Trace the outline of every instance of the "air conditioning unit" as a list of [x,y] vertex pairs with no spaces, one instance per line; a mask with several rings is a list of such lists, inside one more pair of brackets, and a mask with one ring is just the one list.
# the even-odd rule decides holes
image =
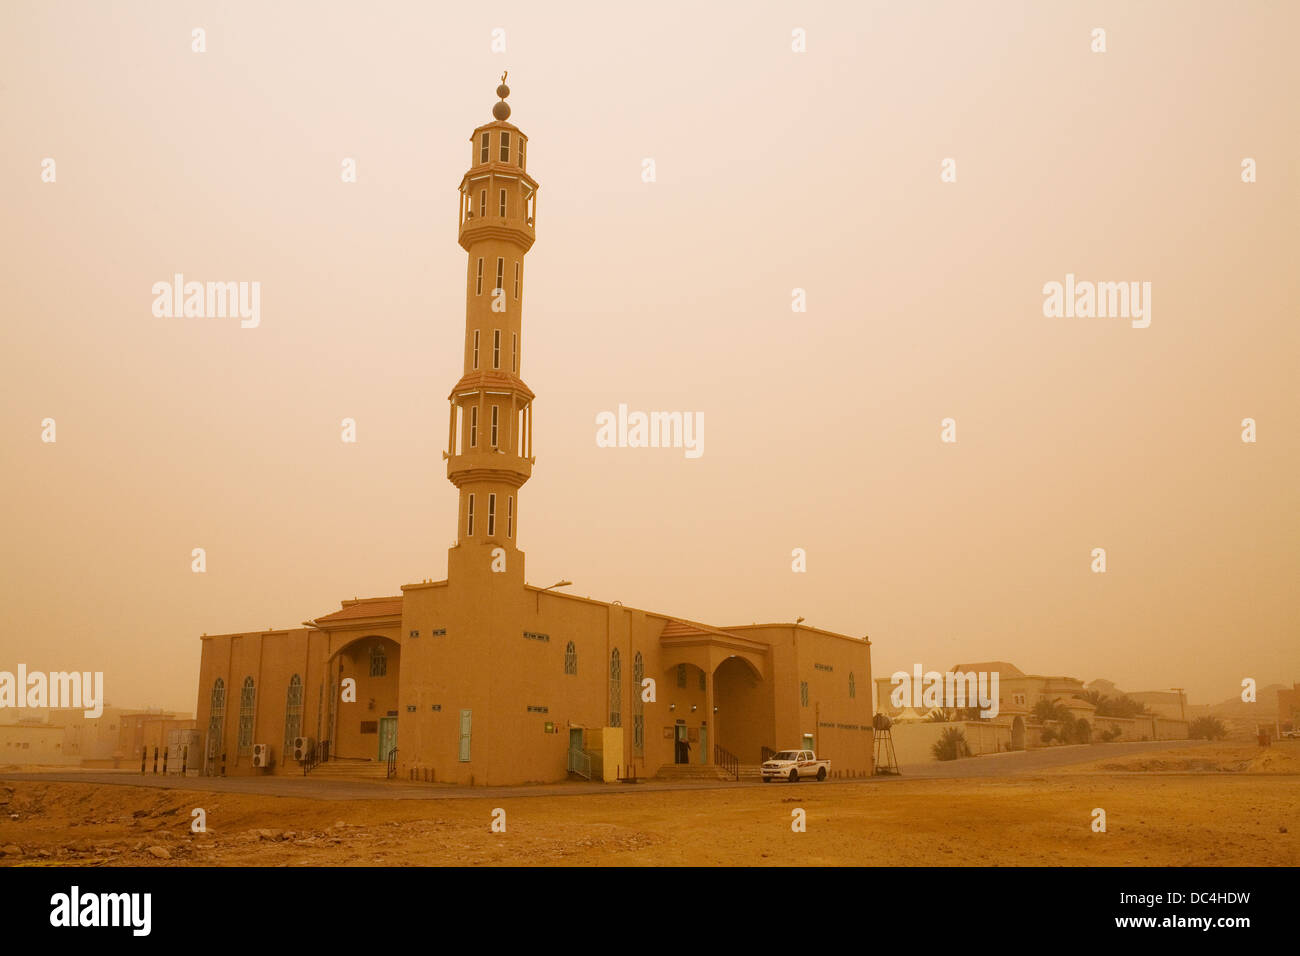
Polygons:
[[310,758],[314,750],[315,743],[313,738],[300,736],[294,738],[293,745],[293,758],[300,763],[304,762]]
[[268,768],[271,764],[271,755],[270,746],[266,744],[255,744],[253,747],[253,766],[259,768]]

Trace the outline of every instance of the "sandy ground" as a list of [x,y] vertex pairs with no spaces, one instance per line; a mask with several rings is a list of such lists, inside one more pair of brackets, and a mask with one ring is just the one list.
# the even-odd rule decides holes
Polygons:
[[[1300,742],[1283,741],[1264,751],[1254,745],[1230,744],[1098,760],[1094,763],[999,779],[879,779],[859,784],[757,784],[739,789],[641,792],[631,789],[596,795],[448,800],[322,800],[58,782],[0,781],[0,862],[7,865],[996,865],[1300,866]],[[207,833],[190,833],[191,810],[206,810]],[[491,833],[492,813],[498,806],[506,812],[506,833]],[[807,832],[791,832],[792,809],[806,810]],[[1092,832],[1093,808],[1107,811],[1107,832]]]

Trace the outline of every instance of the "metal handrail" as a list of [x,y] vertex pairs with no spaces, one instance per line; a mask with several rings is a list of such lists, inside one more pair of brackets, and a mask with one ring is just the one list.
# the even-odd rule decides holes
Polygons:
[[387,763],[386,776],[389,780],[394,777],[396,773],[396,756],[398,752],[398,748],[394,746],[387,756]]
[[578,749],[570,748],[568,752],[568,771],[576,773],[588,780],[592,779],[592,756],[588,752]]
[[761,762],[766,762],[774,756],[777,751],[764,745],[761,749]]
[[714,749],[714,762],[735,779],[739,781],[739,759],[734,755],[720,746],[715,744]]
[[329,747],[330,741],[323,740],[315,743],[310,749],[306,760],[302,761],[304,777],[321,763],[327,762],[329,757]]

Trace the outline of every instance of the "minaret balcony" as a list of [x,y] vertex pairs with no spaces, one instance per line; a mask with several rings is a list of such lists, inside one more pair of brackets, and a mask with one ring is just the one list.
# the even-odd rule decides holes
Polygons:
[[530,249],[535,240],[535,227],[530,220],[521,220],[514,218],[488,215],[484,217],[467,216],[461,223],[459,233],[459,244],[468,252],[475,243],[490,240],[501,240],[515,244],[525,253]]
[[475,449],[462,454],[447,456],[447,477],[458,488],[467,483],[476,482],[491,482],[520,487],[531,477],[532,460],[501,450],[489,448]]

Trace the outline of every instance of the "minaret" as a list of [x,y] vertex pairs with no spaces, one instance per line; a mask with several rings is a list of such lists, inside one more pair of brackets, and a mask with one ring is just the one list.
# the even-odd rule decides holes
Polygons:
[[459,490],[457,543],[449,557],[449,576],[454,564],[487,570],[491,552],[504,547],[510,568],[522,578],[522,555],[516,547],[521,515],[519,490],[532,471],[532,392],[520,377],[523,345],[521,315],[524,287],[524,257],[534,242],[537,183],[526,173],[527,136],[507,120],[512,110],[505,100],[509,93],[503,74],[492,121],[473,132],[471,166],[461,181],[458,218],[459,244],[468,252],[464,374],[449,396],[448,478]]

